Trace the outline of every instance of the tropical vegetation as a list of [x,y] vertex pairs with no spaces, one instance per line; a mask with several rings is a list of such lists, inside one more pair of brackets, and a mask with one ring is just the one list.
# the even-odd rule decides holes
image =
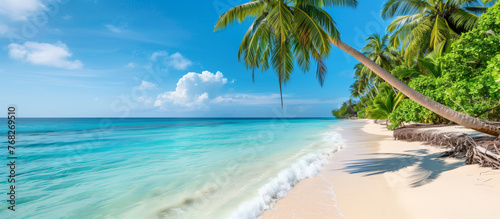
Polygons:
[[[419,55],[410,55],[407,51],[408,47],[398,46],[403,55],[403,60],[394,57],[389,62],[392,67],[383,67],[390,70],[391,74],[407,84],[418,92],[456,111],[464,113],[476,118],[492,121],[500,121],[500,6],[498,2],[477,20],[472,18],[475,22],[471,31],[461,33],[446,49],[432,49]],[[410,99],[403,99],[386,118],[371,114],[375,110],[386,110],[387,108],[378,103],[368,102],[368,106],[359,109],[366,112],[367,117],[377,119],[389,119],[391,123],[391,128],[395,128],[404,123],[414,122],[429,123],[450,123],[451,121],[428,109]],[[355,67],[355,81],[351,88],[351,98],[356,99],[383,99],[387,95],[380,90],[385,88],[383,83],[375,84],[379,89],[363,85],[367,81],[380,81],[375,74],[371,79],[366,77],[362,67],[358,63]],[[367,45],[373,44],[370,39],[367,39]],[[402,34],[397,31],[393,34]],[[398,36],[392,36],[392,40]],[[388,27],[389,32],[392,27]]]
[[[476,130],[495,135],[500,135],[500,125],[487,120],[497,120],[497,109],[492,104],[499,95],[491,93],[499,88],[496,80],[498,73],[495,63],[498,63],[497,33],[498,4],[488,9],[496,1],[488,0],[479,1],[467,0],[387,0],[382,8],[382,17],[389,18],[397,16],[387,28],[388,36],[383,36],[375,33],[367,38],[367,44],[360,52],[342,42],[334,21],[323,8],[329,6],[357,6],[357,0],[253,0],[247,3],[234,7],[221,15],[215,26],[215,30],[223,29],[235,21],[241,22],[248,18],[254,18],[253,22],[242,40],[238,55],[248,69],[252,69],[252,76],[256,68],[264,71],[272,67],[277,74],[281,94],[283,85],[289,80],[295,65],[304,71],[310,70],[311,61],[317,62],[316,75],[322,86],[326,73],[326,67],[323,60],[328,57],[332,45],[336,46],[361,62],[355,66],[356,81],[351,87],[352,97],[359,101],[351,100],[345,108],[357,109],[356,115],[389,119],[394,127],[404,122],[455,122]],[[413,109],[419,113],[411,116],[405,114],[403,108]],[[332,111],[340,117],[342,113],[353,113],[348,110]],[[480,50],[483,45],[490,47]]]

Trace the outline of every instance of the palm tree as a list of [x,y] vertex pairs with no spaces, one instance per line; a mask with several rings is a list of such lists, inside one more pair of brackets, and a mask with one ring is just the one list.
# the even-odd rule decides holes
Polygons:
[[361,89],[360,92],[369,94],[373,93],[378,94],[379,92],[378,86],[381,81],[381,79],[368,68],[361,63],[359,63],[354,66],[355,72],[355,79],[360,82],[360,84],[359,88]]
[[316,74],[319,82],[322,87],[327,70],[323,59],[327,57],[331,48],[329,38],[338,39],[339,35],[333,20],[327,12],[321,9],[326,6],[356,6],[356,0],[295,0],[291,1],[273,0],[253,0],[247,3],[233,7],[220,16],[215,26],[214,31],[225,28],[236,20],[241,22],[250,16],[256,18],[246,33],[239,48],[238,57],[243,60],[247,68],[251,69],[254,76],[254,70],[259,68],[263,71],[268,70],[271,64],[277,74],[280,88],[281,100],[283,107],[282,85],[289,80],[294,67],[294,58],[296,63],[304,72],[310,70],[310,62],[313,58],[317,64]]
[[367,43],[361,50],[364,54],[378,65],[385,69],[386,71],[390,72],[392,69],[394,63],[396,63],[398,58],[395,50],[389,47],[389,36],[387,35],[382,36],[379,34],[372,34],[366,39]]
[[[355,58],[387,82],[411,99],[425,107],[449,120],[453,121],[466,127],[497,136],[500,136],[500,125],[476,118],[453,110],[419,93],[399,80],[361,53],[341,41],[333,20],[322,8],[326,6],[349,6],[353,7],[357,5],[357,0],[289,0],[285,2],[281,0],[253,0],[249,2],[232,8],[220,16],[215,26],[215,31],[225,28],[230,24],[237,20],[241,22],[249,17],[256,17],[244,38],[240,47],[240,56],[243,52],[246,66],[253,69],[260,67],[264,70],[268,68],[270,60],[278,75],[280,88],[283,82],[288,80],[293,67],[292,55],[296,60],[298,65],[307,70],[311,55],[317,60],[327,57],[330,50],[329,44],[325,42],[325,39]],[[318,79],[322,81],[324,74],[322,62],[318,61]]]
[[[378,65],[385,69],[386,71],[391,72],[396,63],[400,63],[400,62],[397,50],[392,47],[388,46],[389,39],[389,35],[380,36],[380,34],[372,34],[366,39],[367,43],[361,50],[364,54]],[[363,68],[368,70],[366,66],[363,66]],[[392,88],[396,94],[396,90],[392,87]],[[376,79],[381,80],[377,76]]]
[[426,108],[447,119],[461,125],[478,131],[496,136],[500,136],[500,124],[472,117],[466,114],[455,111],[423,95],[407,85],[376,64],[360,52],[339,40],[331,39],[332,44],[349,54],[369,68],[381,78],[404,94],[409,98],[425,107]]
[[479,20],[479,15],[483,13],[487,10],[488,6],[497,1],[495,0],[398,0],[387,0],[384,4],[382,10],[382,17],[386,19],[398,16],[387,28],[388,32],[393,33],[391,43],[397,47],[401,44],[406,49],[405,54],[406,59],[415,58],[435,49],[442,49],[449,46],[454,39],[458,38],[460,34],[471,30],[476,26]]

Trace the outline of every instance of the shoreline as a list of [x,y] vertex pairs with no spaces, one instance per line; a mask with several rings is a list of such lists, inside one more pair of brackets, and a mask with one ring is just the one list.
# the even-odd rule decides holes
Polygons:
[[305,179],[297,183],[289,194],[276,202],[273,208],[263,213],[261,218],[431,218],[469,218],[473,217],[488,218],[494,218],[500,216],[500,209],[496,208],[500,200],[500,171],[489,168],[482,168],[477,165],[465,165],[463,159],[449,158],[437,158],[446,150],[438,147],[425,145],[421,142],[409,142],[393,140],[392,131],[386,130],[384,126],[376,124],[371,120],[359,120],[351,122],[340,131],[345,141],[345,148],[334,154],[329,163],[323,166],[323,170],[314,177]]

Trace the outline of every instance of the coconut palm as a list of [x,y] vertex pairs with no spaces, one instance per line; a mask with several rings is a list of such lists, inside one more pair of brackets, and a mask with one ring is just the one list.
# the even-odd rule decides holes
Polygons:
[[325,67],[320,60],[328,56],[330,49],[328,41],[355,58],[384,80],[416,102],[445,118],[467,127],[486,133],[498,136],[500,135],[500,125],[476,118],[453,110],[419,93],[399,80],[361,53],[341,41],[333,19],[322,8],[326,6],[349,6],[353,7],[357,5],[357,0],[289,0],[285,2],[281,0],[253,0],[249,2],[232,8],[220,16],[215,26],[215,30],[223,29],[235,21],[241,22],[247,18],[254,17],[255,19],[244,38],[240,47],[239,55],[243,54],[246,66],[253,69],[257,68],[268,69],[270,60],[278,75],[280,88],[288,79],[293,69],[293,57],[297,65],[304,69],[308,69],[311,56],[317,60],[318,66],[317,74],[320,81],[324,80]]
[[295,64],[301,68],[304,72],[310,69],[311,58],[317,63],[316,74],[319,82],[322,87],[327,70],[323,59],[327,57],[331,50],[330,38],[339,39],[339,34],[333,20],[327,12],[321,9],[326,6],[356,6],[356,0],[295,0],[291,1],[273,0],[253,0],[249,2],[232,8],[220,16],[215,26],[214,31],[225,28],[236,20],[240,22],[249,17],[256,17],[246,33],[239,48],[238,57],[243,60],[247,68],[252,69],[253,76],[255,69],[267,70],[271,65],[277,74],[280,90],[282,106],[283,106],[282,85],[289,80]]
[[479,20],[479,15],[485,12],[489,5],[493,4],[496,0],[402,0],[387,0],[384,4],[382,10],[382,17],[386,19],[398,16],[387,28],[388,32],[393,33],[391,43],[397,47],[401,44],[406,49],[405,56],[408,60],[414,58],[420,57],[430,51],[436,49],[448,47],[454,39],[458,38],[460,34],[471,30],[476,26]]
[[[361,93],[365,93],[367,94],[373,92],[376,94],[379,94],[378,85],[381,81],[381,79],[368,68],[361,63],[359,63],[355,65],[354,80],[355,78],[358,83],[359,81],[359,88]],[[362,54],[366,55],[366,52]]]
[[[402,60],[399,60],[398,51],[392,47],[388,46],[389,39],[388,35],[381,36],[380,34],[372,34],[366,39],[367,43],[361,50],[364,54],[378,65],[385,69],[386,71],[390,72],[396,64],[400,64]],[[364,71],[370,71],[370,75],[375,75],[365,66],[363,66]],[[374,80],[376,80],[379,85],[381,81],[379,77],[375,76]],[[396,93],[396,91],[393,87],[394,92]],[[377,91],[378,93],[378,88],[376,87]]]
[[379,34],[372,34],[366,39],[367,43],[361,50],[364,54],[378,65],[385,69],[385,70],[389,72],[392,70],[393,64],[397,62],[398,60],[397,52],[389,46],[389,36],[387,35],[382,36]]

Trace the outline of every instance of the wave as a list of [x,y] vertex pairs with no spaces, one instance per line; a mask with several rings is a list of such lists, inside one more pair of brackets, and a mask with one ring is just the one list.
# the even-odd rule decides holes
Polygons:
[[316,176],[321,170],[323,165],[327,163],[331,155],[343,147],[344,143],[340,134],[332,131],[332,132],[325,133],[323,140],[326,144],[334,146],[319,153],[310,153],[300,158],[288,168],[280,171],[276,177],[269,180],[269,182],[259,189],[258,196],[241,204],[229,217],[231,219],[243,219],[241,218],[252,219],[257,218],[265,211],[271,209],[276,201],[286,196],[299,181],[304,179]]

